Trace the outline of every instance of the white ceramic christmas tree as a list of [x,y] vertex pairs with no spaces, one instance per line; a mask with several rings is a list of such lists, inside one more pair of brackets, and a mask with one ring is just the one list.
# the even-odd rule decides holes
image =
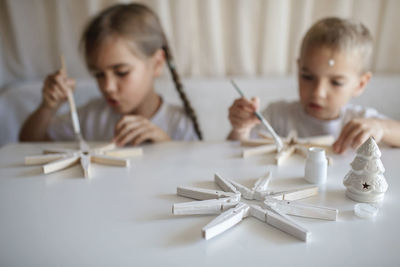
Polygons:
[[384,197],[384,193],[387,191],[388,185],[383,174],[385,169],[380,159],[381,155],[379,148],[374,139],[371,136],[367,141],[360,146],[357,151],[357,155],[351,164],[352,169],[348,172],[343,181],[343,184],[347,187],[346,194],[347,196],[352,199],[359,202],[376,202],[381,201]]

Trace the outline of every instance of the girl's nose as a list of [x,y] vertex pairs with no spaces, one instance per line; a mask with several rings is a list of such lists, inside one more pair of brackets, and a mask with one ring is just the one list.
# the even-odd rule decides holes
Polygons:
[[113,78],[109,77],[105,77],[103,86],[103,90],[107,93],[113,93],[117,91],[117,84],[115,80]]

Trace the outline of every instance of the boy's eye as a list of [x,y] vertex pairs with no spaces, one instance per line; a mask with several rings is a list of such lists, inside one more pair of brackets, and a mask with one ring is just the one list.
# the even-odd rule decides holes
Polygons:
[[331,83],[332,85],[337,86],[343,86],[344,83],[340,81],[334,80],[332,80]]
[[309,81],[313,80],[313,76],[308,74],[301,74],[301,78],[304,80],[309,80]]

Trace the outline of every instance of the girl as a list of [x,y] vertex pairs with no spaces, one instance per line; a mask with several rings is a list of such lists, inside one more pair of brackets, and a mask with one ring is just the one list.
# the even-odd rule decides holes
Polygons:
[[[158,142],[170,140],[189,140],[202,139],[201,133],[196,116],[184,92],[178,75],[175,68],[167,40],[156,14],[144,5],[135,3],[131,4],[119,4],[106,9],[99,14],[89,23],[82,36],[81,45],[83,49],[87,66],[96,79],[100,90],[104,98],[94,100],[78,110],[79,117],[84,138],[88,140],[104,141],[112,139],[117,145],[122,146],[127,144],[136,145],[147,141]],[[48,76],[44,83],[42,102],[38,108],[25,122],[20,133],[20,141],[73,140],[74,134],[69,114],[62,116],[54,117],[55,112],[67,98],[67,90],[71,90],[75,86],[75,81],[67,77],[65,71],[61,70]],[[161,73],[166,60],[176,88],[183,103],[184,111],[180,108],[163,102],[162,98],[154,91],[154,81]]]

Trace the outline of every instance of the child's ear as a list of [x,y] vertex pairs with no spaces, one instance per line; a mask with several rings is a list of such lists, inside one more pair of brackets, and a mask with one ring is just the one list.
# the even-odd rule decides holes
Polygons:
[[372,76],[372,73],[368,71],[361,75],[357,88],[355,89],[353,93],[353,97],[357,97],[363,93],[365,89],[366,86],[370,80]]
[[154,54],[152,57],[153,65],[154,69],[154,73],[155,77],[159,77],[161,75],[165,62],[165,55],[164,50],[160,49],[158,49]]

